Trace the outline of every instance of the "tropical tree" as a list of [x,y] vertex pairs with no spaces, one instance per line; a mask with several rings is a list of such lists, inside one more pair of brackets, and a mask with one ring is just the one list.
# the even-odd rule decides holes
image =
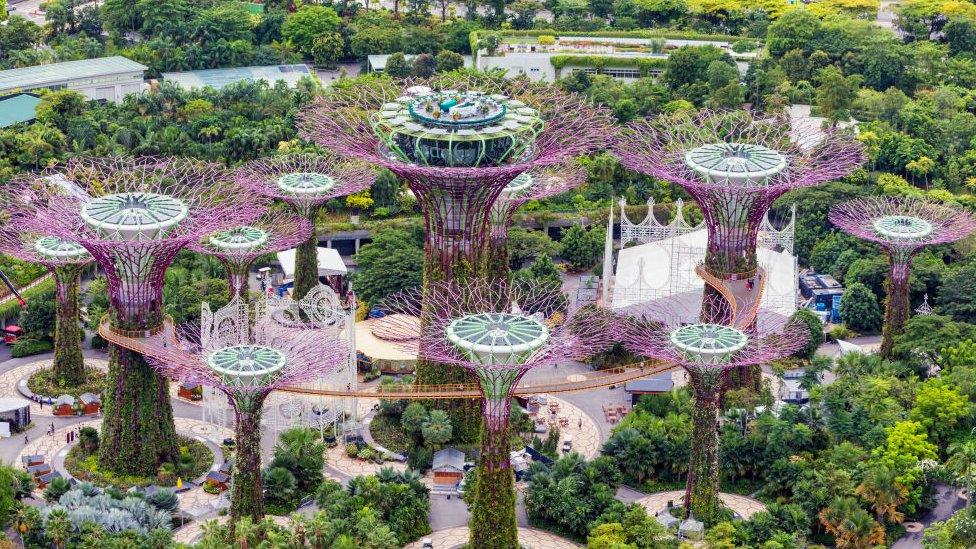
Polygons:
[[867,549],[882,544],[885,538],[883,527],[877,522],[863,509],[859,506],[856,499],[847,497],[834,498],[830,506],[821,510],[818,516],[826,531],[835,537],[837,549]]
[[855,490],[855,494],[870,504],[875,511],[878,522],[888,520],[895,523],[901,523],[904,519],[904,513],[898,511],[898,507],[907,501],[908,489],[898,482],[894,471],[883,465],[878,465],[868,470],[862,481]]
[[972,499],[973,489],[976,484],[976,438],[972,438],[962,442],[954,443],[948,447],[948,453],[949,457],[945,463],[946,468],[954,474],[957,481],[967,488],[969,498],[966,505],[972,505]]

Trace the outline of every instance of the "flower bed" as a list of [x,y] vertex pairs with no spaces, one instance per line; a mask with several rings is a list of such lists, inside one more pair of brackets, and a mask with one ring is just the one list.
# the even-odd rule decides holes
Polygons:
[[66,394],[77,398],[84,393],[93,393],[97,395],[101,393],[105,385],[107,374],[102,370],[92,367],[85,367],[85,383],[77,386],[62,386],[58,384],[52,368],[45,368],[35,371],[28,379],[27,386],[30,391],[39,397],[48,397],[53,399]]
[[177,443],[181,454],[180,465],[163,464],[158,475],[151,477],[128,475],[119,476],[109,471],[100,470],[98,463],[97,448],[92,450],[80,443],[73,446],[65,457],[65,467],[70,474],[80,481],[87,481],[99,486],[113,485],[123,490],[136,486],[144,487],[150,485],[175,486],[177,477],[176,470],[179,469],[179,476],[184,482],[191,481],[203,475],[212,467],[214,460],[213,452],[203,443],[187,436],[177,435]]

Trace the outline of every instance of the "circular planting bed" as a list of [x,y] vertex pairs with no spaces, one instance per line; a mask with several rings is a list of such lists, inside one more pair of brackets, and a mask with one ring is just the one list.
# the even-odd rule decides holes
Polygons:
[[62,395],[69,395],[76,398],[85,393],[101,394],[106,382],[107,373],[103,370],[95,367],[85,366],[85,383],[75,386],[61,386],[56,379],[52,368],[48,367],[40,369],[31,374],[27,382],[28,389],[35,395],[54,399]]
[[66,470],[79,481],[87,481],[99,486],[113,485],[125,490],[134,486],[144,487],[149,485],[176,486],[177,474],[185,482],[192,481],[204,475],[214,464],[214,454],[204,443],[193,438],[177,434],[178,446],[181,456],[177,465],[167,464],[161,467],[158,475],[150,477],[127,475],[117,475],[99,468],[97,458],[97,448],[91,449],[82,443],[76,444],[71,448],[65,458],[64,465]]

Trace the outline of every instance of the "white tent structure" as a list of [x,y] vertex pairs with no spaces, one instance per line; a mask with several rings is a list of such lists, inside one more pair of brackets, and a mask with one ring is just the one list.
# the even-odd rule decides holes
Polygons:
[[[317,258],[318,272],[319,276],[344,275],[349,273],[338,251],[332,248],[317,247]],[[295,266],[297,252],[296,248],[276,253],[277,259],[284,273],[286,283],[294,280]]]

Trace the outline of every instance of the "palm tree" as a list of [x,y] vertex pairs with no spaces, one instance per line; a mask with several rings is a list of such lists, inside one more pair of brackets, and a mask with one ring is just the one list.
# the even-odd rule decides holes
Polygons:
[[869,503],[875,511],[878,521],[882,522],[886,519],[896,523],[901,523],[904,519],[904,514],[896,509],[907,501],[908,491],[906,487],[897,482],[895,472],[883,465],[868,470],[860,485],[856,488],[854,493]]
[[48,515],[45,521],[45,533],[48,540],[58,549],[64,548],[70,537],[73,527],[66,510],[58,508],[51,511]]
[[948,449],[949,457],[945,464],[947,468],[955,474],[956,480],[966,488],[968,496],[967,506],[972,504],[973,494],[973,489],[976,479],[976,439],[972,438],[964,442],[953,443]]
[[830,506],[821,510],[818,516],[826,531],[835,537],[837,549],[868,549],[884,542],[884,529],[863,509],[859,505],[855,498],[843,497],[834,499]]

